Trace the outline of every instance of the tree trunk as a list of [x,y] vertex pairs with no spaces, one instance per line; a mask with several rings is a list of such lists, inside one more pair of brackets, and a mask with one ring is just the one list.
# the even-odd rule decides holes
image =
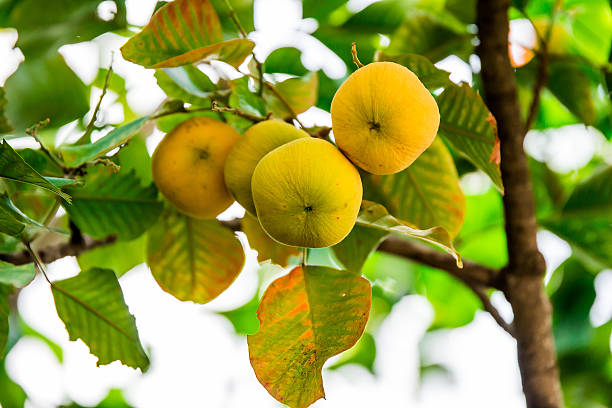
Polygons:
[[513,70],[508,55],[508,11],[511,0],[477,0],[477,22],[480,42],[477,51],[481,61],[485,101],[497,121],[501,150],[501,170],[505,192],[503,197],[509,261],[508,266],[504,269],[505,283],[504,291],[513,308],[515,336],[517,340],[518,356],[524,393],[529,408],[559,408],[563,405],[552,332],[552,312],[550,303],[543,286],[543,278],[545,271],[545,262],[537,247],[535,209],[527,158],[523,149],[524,129]]

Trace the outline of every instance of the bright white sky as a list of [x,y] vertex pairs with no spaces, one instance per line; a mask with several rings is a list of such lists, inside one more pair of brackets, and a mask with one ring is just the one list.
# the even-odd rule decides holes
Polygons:
[[[64,350],[64,364],[59,364],[47,347],[38,340],[27,338],[20,341],[7,357],[8,372],[13,379],[24,387],[31,399],[27,406],[39,408],[53,407],[72,399],[83,405],[95,405],[112,388],[123,388],[129,402],[137,407],[281,407],[257,381],[250,366],[245,339],[235,335],[229,322],[213,312],[235,308],[250,299],[256,289],[256,253],[248,249],[246,266],[235,283],[217,299],[205,306],[179,301],[159,289],[145,266],[137,267],[120,279],[128,306],[136,318],[142,341],[153,357],[151,370],[145,375],[117,363],[98,368],[82,341],[69,342],[64,326],[56,314],[48,284],[39,277],[23,291],[19,301],[19,310],[27,323],[59,344]],[[515,408],[523,406],[514,341],[485,313],[479,312],[473,322],[464,328],[433,334],[433,356],[435,361],[448,365],[454,373],[453,382],[440,378],[431,378],[418,393],[418,342],[433,318],[432,308],[421,296],[408,296],[397,304],[377,335],[376,378],[357,365],[323,373],[327,399],[313,405],[322,408],[343,407],[402,406],[424,408],[444,407]],[[291,45],[303,50],[303,62],[308,69],[323,69],[332,77],[342,77],[347,69],[338,58],[310,34],[316,29],[316,21],[301,19],[300,2],[293,0],[255,0],[256,31],[249,36],[257,43],[256,53],[263,57],[277,47]],[[69,64],[86,83],[92,82],[100,66],[107,66],[114,51],[114,69],[126,79],[129,90],[128,100],[137,113],[151,113],[165,97],[156,84],[152,72],[123,60],[117,50],[125,40],[109,34],[91,42],[63,47],[61,51]],[[579,126],[555,131],[530,133],[525,145],[528,151],[557,171],[566,172],[577,169],[602,150],[602,135]],[[538,241],[551,271],[571,254],[569,246],[549,232],[540,232]],[[0,85],[23,58],[19,52],[11,49],[17,36],[14,32],[0,32]],[[129,23],[141,25],[146,24],[156,0],[127,0]],[[470,66],[455,57],[449,57],[437,65],[451,72],[454,81],[471,81]],[[72,276],[78,272],[74,258],[67,258],[49,265],[49,272],[53,280]],[[612,300],[598,296],[591,319],[599,325],[612,315]],[[489,184],[483,176],[474,173],[462,181],[467,193],[482,193]],[[308,124],[331,124],[329,113],[313,108],[300,117]],[[107,96],[102,111],[106,118],[122,118],[122,109]],[[597,278],[598,294],[612,291],[612,270]],[[511,319],[511,309],[499,295],[492,300]],[[372,0],[351,0],[349,6],[355,10],[365,7]],[[240,216],[243,210],[234,205],[222,217]],[[162,135],[158,133],[147,143],[152,151]],[[93,94],[92,105],[96,102],[99,94]],[[62,134],[71,133],[68,124]]]

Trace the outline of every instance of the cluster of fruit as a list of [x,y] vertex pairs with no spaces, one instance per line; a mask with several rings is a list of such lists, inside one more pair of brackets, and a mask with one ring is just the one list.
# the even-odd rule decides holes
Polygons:
[[256,217],[267,234],[282,244],[303,247],[327,247],[340,242],[353,228],[359,211],[363,191],[360,175],[353,163],[368,172],[379,175],[396,173],[408,167],[432,142],[438,130],[439,114],[435,100],[415,75],[405,67],[391,62],[377,62],[360,68],[345,81],[335,94],[331,108],[333,135],[337,147],[327,141],[309,136],[306,132],[280,120],[268,120],[253,125],[242,136],[227,124],[208,118],[193,118],[182,123],[164,137],[153,155],[153,177],[160,191],[180,211],[197,218],[214,218],[235,200]]

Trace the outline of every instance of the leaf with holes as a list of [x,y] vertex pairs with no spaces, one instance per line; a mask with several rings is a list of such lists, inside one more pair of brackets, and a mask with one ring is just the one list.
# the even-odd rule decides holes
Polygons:
[[149,116],[145,116],[120,127],[114,129],[104,136],[93,143],[78,145],[71,145],[61,146],[57,149],[68,167],[77,167],[101,157],[108,152],[117,147],[125,143],[140,131]]
[[450,233],[451,237],[455,237],[461,228],[465,213],[465,198],[460,187],[456,168],[452,156],[442,141],[437,137],[431,146],[409,167],[401,172],[391,175],[383,176],[367,175],[365,179],[365,198],[383,204],[392,215],[419,228],[424,229],[440,226]]
[[192,218],[177,212],[168,206],[160,219],[148,234],[147,253],[147,262],[154,277],[162,289],[181,300],[203,304],[212,300],[229,287],[241,271],[245,261],[243,248],[235,234],[216,220],[205,220]]
[[440,112],[440,119],[439,134],[449,141],[453,148],[464,155],[477,167],[487,174],[499,190],[503,192],[503,187],[499,165],[495,158],[499,148],[495,121],[480,96],[476,93],[466,84],[460,85],[452,85],[446,88],[444,92],[437,97],[437,101]]
[[304,112],[316,104],[318,95],[318,75],[315,73],[310,73],[303,77],[290,78],[273,85],[276,91],[289,106],[291,111],[281,99],[279,99],[278,95],[272,91],[267,86],[264,90],[263,97],[272,112],[279,118],[288,119],[293,117],[293,113],[297,115]]
[[209,0],[176,0],[161,7],[153,16],[150,21],[141,32],[132,37],[121,49],[122,54],[125,59],[148,68],[166,68],[216,60],[223,61],[237,68],[252,51],[254,46],[253,42],[247,39],[235,39],[223,41],[221,27],[218,16]]
[[612,236],[611,232],[612,218],[612,167],[607,167],[576,186],[563,208],[560,214],[541,221],[544,226],[570,243],[579,256],[585,256],[605,267],[612,268]]
[[381,230],[363,227],[355,225],[347,237],[346,237],[339,243],[333,246],[332,249],[337,259],[346,267],[348,271],[354,272],[360,274],[363,266],[370,254],[377,248],[380,243],[389,233]]
[[69,202],[71,197],[65,193],[58,187],[46,179],[35,170],[10,146],[5,139],[0,144],[0,177],[15,181],[34,185],[45,189],[58,195]]
[[411,238],[415,238],[421,240],[439,247],[452,256],[456,261],[458,267],[462,267],[461,256],[454,248],[450,234],[443,227],[435,227],[423,230],[418,229],[404,221],[398,219],[389,214],[386,208],[382,205],[371,201],[363,200],[359,214],[357,218],[356,225],[404,235]]
[[0,134],[8,133],[13,130],[12,126],[10,125],[7,118],[6,118],[4,109],[7,103],[7,100],[5,96],[5,92],[3,87],[0,87]]
[[390,61],[404,66],[413,72],[426,87],[430,90],[434,90],[440,88],[444,88],[452,84],[449,78],[449,72],[436,68],[434,64],[425,57],[415,54],[388,55],[379,51],[375,57],[376,61]]
[[149,360],[142,348],[134,318],[130,313],[124,301],[122,290],[113,271],[108,269],[95,268],[80,272],[76,277],[53,282],[51,287],[58,315],[64,323],[68,332],[70,340],[74,341],[81,338],[88,347],[91,353],[98,357],[97,365],[105,365],[117,360],[128,366],[146,371],[149,366]]
[[300,249],[297,247],[286,246],[275,241],[264,231],[256,218],[246,213],[242,220],[242,230],[246,235],[250,246],[258,252],[257,258],[260,263],[270,259],[274,263],[284,267],[288,265],[290,256],[300,256]]
[[130,240],[136,238],[152,226],[157,220],[163,209],[162,203],[157,200],[157,188],[152,184],[146,187],[141,186],[140,181],[135,175],[135,171],[114,173],[111,168],[100,165],[90,170],[87,176],[85,185],[80,188],[70,188],[69,192],[73,195],[73,204],[64,206],[71,220],[78,226],[80,230],[96,238],[103,238],[110,235],[116,235],[119,240]]
[[272,282],[262,297],[257,314],[260,324],[259,332],[247,337],[251,364],[259,381],[275,399],[293,408],[303,408],[324,397],[321,371],[324,364],[329,358],[351,348],[363,333],[370,312],[371,290],[368,280],[354,274],[325,267],[306,266],[295,268],[288,274]]
[[8,262],[0,261],[0,284],[11,285],[15,287],[20,288],[27,286],[35,277],[35,271],[33,263],[22,265],[14,265]]

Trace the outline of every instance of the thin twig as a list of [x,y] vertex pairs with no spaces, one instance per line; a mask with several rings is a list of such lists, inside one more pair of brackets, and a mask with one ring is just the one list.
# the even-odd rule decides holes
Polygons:
[[485,288],[479,285],[475,285],[465,281],[464,282],[476,295],[480,300],[484,308],[493,318],[500,327],[513,337],[515,337],[514,330],[512,324],[507,322],[503,319],[499,313],[498,309],[492,304],[489,297],[486,292]]
[[75,143],[75,145],[79,145],[87,143],[88,139],[93,131],[95,122],[97,118],[101,105],[103,99],[107,91],[111,75],[112,75],[112,60],[106,75],[101,95],[94,110],[93,114],[86,128],[85,132]]
[[267,120],[270,116],[270,113],[265,117],[260,116],[249,113],[236,108],[230,107],[222,107],[218,105],[217,101],[213,101],[211,110],[215,112],[225,112],[237,115],[251,121],[255,123]]
[[39,144],[41,149],[56,165],[62,169],[65,169],[65,165],[57,156],[47,149],[41,140],[38,136],[38,130],[45,127],[50,123],[50,119],[48,118],[43,121],[38,122],[29,128],[25,130],[26,134],[34,138]]
[[45,269],[44,264],[38,255],[36,251],[31,248],[30,242],[24,242],[27,251],[31,256],[35,266],[44,277],[51,286],[53,284],[52,283],[46,273]]
[[351,52],[354,64],[356,65],[358,69],[363,67],[364,66],[360,61],[357,55],[356,43],[354,42],[352,43]]
[[299,124],[302,129],[306,131],[306,127],[304,125],[297,116],[297,115],[286,99],[284,97],[275,87],[273,84],[267,81],[264,81],[264,85],[278,98],[288,111],[294,120]]

